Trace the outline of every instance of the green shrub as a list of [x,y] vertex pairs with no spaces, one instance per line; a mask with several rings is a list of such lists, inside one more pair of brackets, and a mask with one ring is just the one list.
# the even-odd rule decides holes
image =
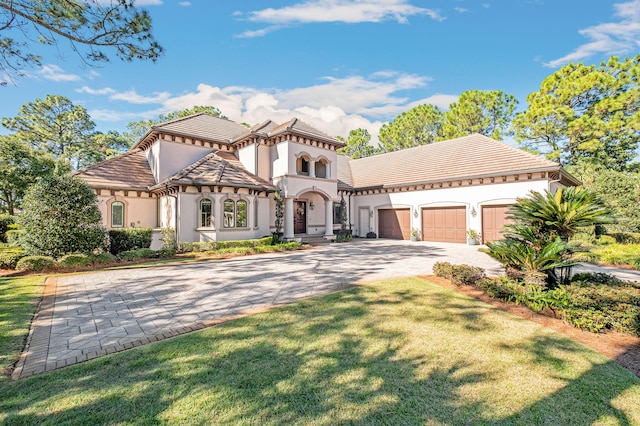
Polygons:
[[7,231],[6,230],[5,236],[6,242],[10,245],[15,246],[19,246],[21,236],[24,234],[24,230],[16,229],[11,229]]
[[494,298],[507,301],[515,293],[514,288],[518,285],[505,276],[500,276],[496,278],[487,278],[477,281],[476,286],[482,290],[491,297]]
[[36,272],[51,270],[55,269],[56,265],[55,261],[52,257],[48,256],[41,256],[36,255],[32,256],[26,256],[19,260],[16,265],[16,269],[21,271]]
[[475,285],[477,281],[478,281],[486,277],[484,269],[479,267],[472,266],[464,264],[459,265],[453,265],[452,275],[451,280],[454,284],[459,285]]
[[267,245],[271,245],[272,241],[272,236],[268,236],[258,239],[240,240],[218,241],[216,243],[216,249],[227,249],[237,247],[254,247]]
[[92,254],[88,257],[91,259],[93,265],[101,265],[117,263],[119,259],[114,255],[108,252],[102,252],[100,253]]
[[163,248],[161,249],[156,251],[157,255],[157,257],[162,258],[168,258],[173,257],[177,254],[175,249],[167,248]]
[[150,247],[152,240],[153,230],[150,228],[125,228],[121,229],[112,229],[108,230],[109,244],[109,250],[112,254],[116,255],[122,252],[139,249],[146,249]]
[[600,284],[615,285],[620,285],[623,281],[613,275],[600,272],[591,273],[587,272],[582,273],[577,273],[572,276],[571,281],[572,284],[580,285],[581,283],[584,285]]
[[135,251],[139,257],[144,259],[151,258],[157,258],[158,256],[158,252],[149,248],[143,248],[135,250]]
[[453,265],[448,262],[435,262],[432,268],[434,275],[450,280],[452,276],[453,270]]
[[640,244],[640,233],[634,232],[619,232],[617,233],[609,233],[608,235],[615,238],[616,242],[620,244]]
[[27,256],[26,252],[22,249],[18,247],[5,246],[0,248],[0,269],[15,269],[17,264],[19,260],[26,256]]
[[20,239],[20,244],[29,255],[48,255],[56,258],[69,253],[87,253],[104,246],[105,236],[101,214],[98,207],[96,194],[82,179],[68,175],[62,176],[47,176],[31,186],[24,197],[22,204],[22,212],[17,218],[21,229],[25,230]]
[[91,257],[85,254],[68,254],[58,259],[57,264],[64,268],[73,268],[91,266],[93,262],[92,261]]
[[603,245],[616,244],[617,242],[615,238],[611,236],[607,235],[603,235],[599,237],[598,237],[596,241],[597,245]]
[[7,242],[5,234],[7,231],[11,229],[10,226],[14,224],[15,220],[14,216],[7,214],[0,214],[0,242],[5,243]]
[[122,261],[132,261],[140,259],[140,254],[136,251],[138,250],[128,250],[130,251],[125,251],[118,253],[117,258]]

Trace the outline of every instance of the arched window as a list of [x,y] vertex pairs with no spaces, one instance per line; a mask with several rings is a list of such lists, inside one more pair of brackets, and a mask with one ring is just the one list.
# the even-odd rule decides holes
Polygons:
[[326,178],[330,177],[327,174],[328,169],[327,165],[327,161],[323,159],[320,160],[315,163],[315,171],[316,177],[321,178]]
[[223,207],[224,227],[227,228],[231,228],[235,227],[235,203],[232,199],[228,199],[224,201]]
[[212,227],[212,203],[210,199],[205,198],[200,201],[199,206],[200,216],[200,220],[199,227]]
[[247,202],[244,200],[239,200],[236,204],[236,226],[239,227],[247,227]]
[[124,227],[124,221],[125,223],[124,214],[124,203],[122,202],[116,201],[111,204],[111,228],[120,228]]
[[297,174],[302,175],[309,175],[309,161],[307,158],[303,157],[299,157],[296,162]]

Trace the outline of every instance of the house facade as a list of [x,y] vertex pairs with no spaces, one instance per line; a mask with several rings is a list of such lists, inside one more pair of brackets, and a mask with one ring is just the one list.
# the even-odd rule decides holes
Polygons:
[[422,240],[465,243],[468,228],[480,231],[483,243],[499,238],[507,207],[532,190],[541,191],[580,183],[557,164],[480,135],[475,135],[357,160],[336,153],[344,143],[296,119],[283,124],[268,121],[249,128],[229,120],[200,113],[152,127],[127,153],[77,172],[96,192],[106,228],[150,227],[155,229],[154,247],[158,247],[162,228],[173,228],[179,241],[210,241],[258,238],[275,232],[275,190],[279,187],[284,203],[284,238],[293,239],[314,236],[332,237],[340,225],[341,200],[346,203],[348,224],[354,235],[364,237],[371,232],[382,238],[408,239],[412,228],[417,230]]

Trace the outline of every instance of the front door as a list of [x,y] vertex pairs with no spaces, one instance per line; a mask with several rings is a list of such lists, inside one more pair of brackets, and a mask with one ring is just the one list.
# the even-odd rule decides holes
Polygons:
[[295,201],[294,212],[294,234],[302,234],[306,233],[306,201]]

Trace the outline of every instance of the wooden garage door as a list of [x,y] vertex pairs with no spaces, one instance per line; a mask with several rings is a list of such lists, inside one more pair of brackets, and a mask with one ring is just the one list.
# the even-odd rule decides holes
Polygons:
[[410,209],[378,209],[379,227],[379,238],[399,239],[408,240],[410,237]]
[[499,206],[482,206],[482,242],[485,243],[501,239],[503,238],[502,230],[504,226],[510,223],[506,218],[510,205],[501,205]]
[[445,207],[441,208],[424,208],[422,211],[422,233],[424,241],[466,243],[466,207]]

